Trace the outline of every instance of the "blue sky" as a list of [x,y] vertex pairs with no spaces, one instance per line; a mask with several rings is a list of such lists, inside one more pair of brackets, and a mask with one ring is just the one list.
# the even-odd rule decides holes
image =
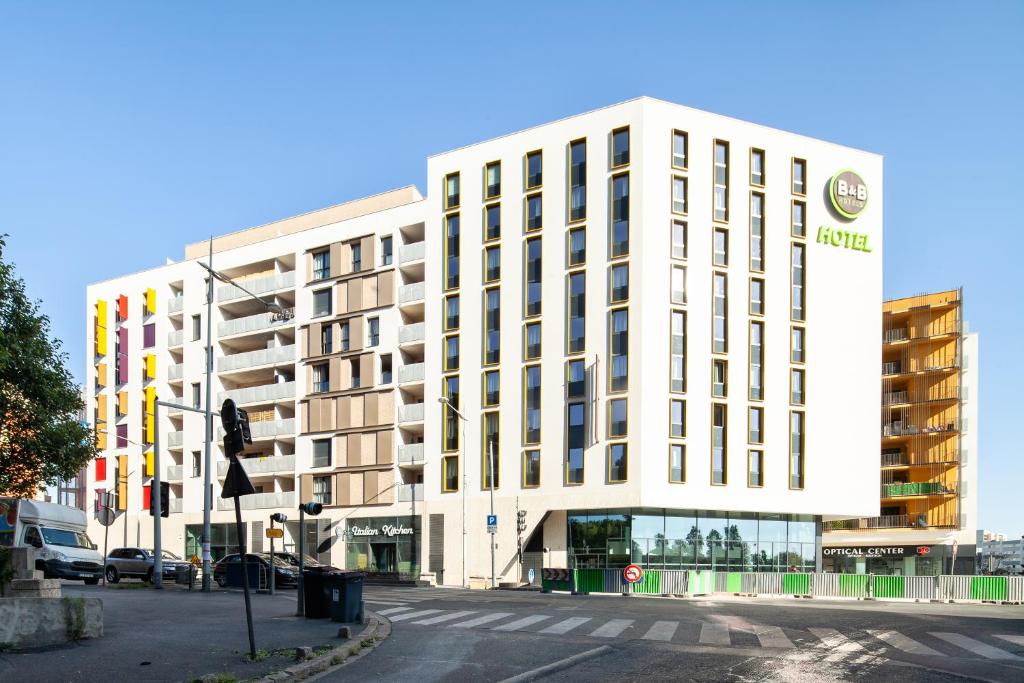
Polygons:
[[482,3],[46,3],[0,3],[0,232],[10,233],[8,255],[17,263],[32,296],[42,299],[79,379],[84,373],[84,285],[182,257],[184,243],[414,182],[422,189],[428,154],[644,94],[885,154],[885,296],[898,296],[963,285],[969,325],[981,333],[981,525],[1018,536],[1024,532],[1019,491],[1024,483],[1024,456],[1017,434],[1024,364],[1016,362],[1024,332],[1019,276],[1020,180],[1024,3],[861,2],[561,3],[519,1],[491,11]]

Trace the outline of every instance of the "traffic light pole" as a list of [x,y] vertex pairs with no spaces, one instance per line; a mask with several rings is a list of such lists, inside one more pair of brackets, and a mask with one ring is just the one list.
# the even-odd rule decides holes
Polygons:
[[153,586],[157,589],[162,589],[162,576],[163,572],[161,531],[162,507],[161,471],[160,458],[159,421],[159,401],[154,401],[153,415],[154,423],[154,474],[151,486],[150,501],[154,522],[154,555]]

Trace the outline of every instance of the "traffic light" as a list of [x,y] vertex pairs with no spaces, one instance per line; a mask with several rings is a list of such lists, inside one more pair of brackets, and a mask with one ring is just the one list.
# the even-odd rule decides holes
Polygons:
[[319,515],[322,511],[323,507],[322,504],[315,502],[308,502],[300,505],[299,509],[305,513],[314,516]]
[[287,520],[287,516],[282,513],[273,513],[270,518],[273,522],[281,524],[285,523]]
[[[169,517],[170,495],[170,486],[168,482],[161,481],[158,494],[160,503],[161,513],[160,517]],[[155,505],[153,505],[151,500],[149,511],[151,516],[155,516]]]
[[232,399],[227,399],[223,402],[220,414],[224,431],[224,447],[228,456],[234,456],[244,451],[245,445],[252,443],[248,416],[246,411],[237,407]]
[[518,532],[522,532],[527,529],[526,518],[527,512],[524,510],[518,510],[517,513],[517,528]]

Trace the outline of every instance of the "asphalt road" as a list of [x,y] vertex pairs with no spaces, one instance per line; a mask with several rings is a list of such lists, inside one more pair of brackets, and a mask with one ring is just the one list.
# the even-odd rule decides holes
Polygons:
[[766,600],[741,598],[681,599],[553,595],[524,592],[367,586],[363,594],[369,608],[392,619],[392,636],[366,657],[319,677],[319,681],[500,681],[517,676],[545,678],[546,669],[549,680],[582,681],[785,681],[898,680],[902,683],[957,680],[1024,681],[1024,607],[1011,606],[804,600]]

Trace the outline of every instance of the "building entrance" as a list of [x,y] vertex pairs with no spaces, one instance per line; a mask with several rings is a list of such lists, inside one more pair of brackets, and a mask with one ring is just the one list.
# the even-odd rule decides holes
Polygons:
[[392,573],[397,572],[396,552],[396,546],[392,543],[370,543],[373,559],[373,565],[368,569],[372,572],[383,573]]

